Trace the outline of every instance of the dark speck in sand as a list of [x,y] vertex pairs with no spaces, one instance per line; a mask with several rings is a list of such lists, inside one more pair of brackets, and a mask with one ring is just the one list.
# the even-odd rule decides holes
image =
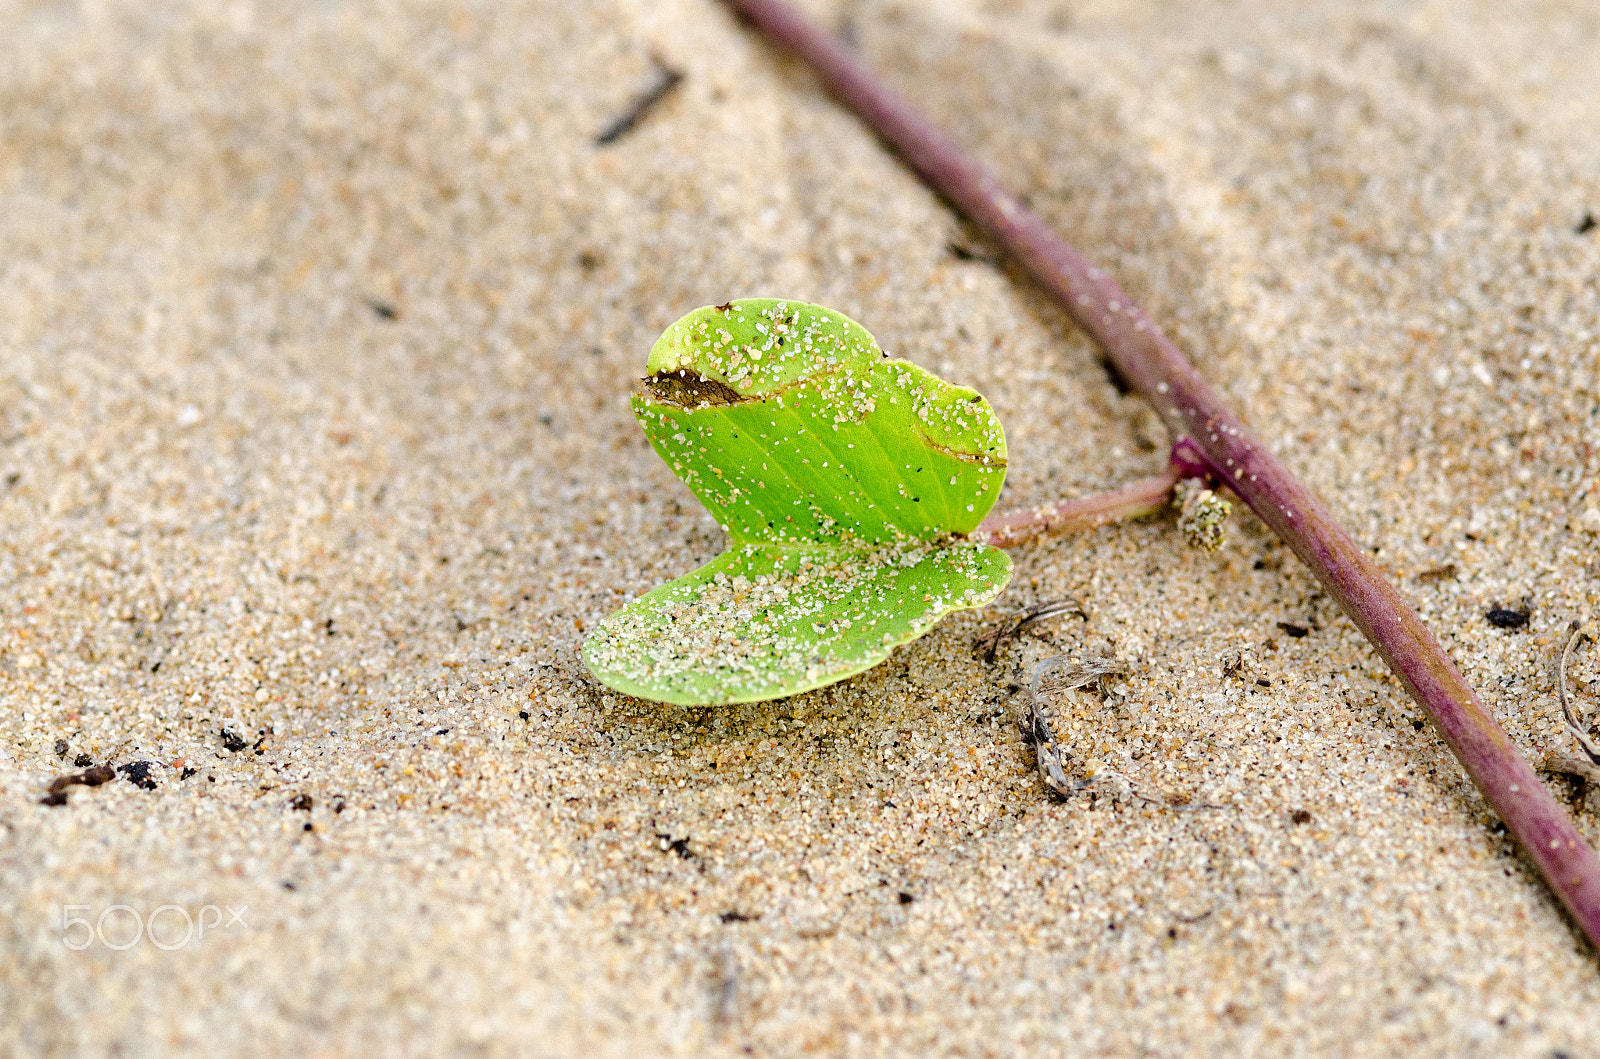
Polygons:
[[1515,610],[1498,607],[1493,607],[1485,615],[1487,621],[1495,627],[1505,629],[1513,629],[1525,627],[1529,623],[1530,614],[1529,610]]
[[147,760],[141,760],[119,766],[116,771],[124,775],[127,780],[135,786],[145,790],[156,790],[158,785],[150,773],[155,763]]
[[685,859],[692,857],[693,853],[689,848],[689,837],[674,838],[668,834],[662,833],[657,833],[659,847],[662,852],[672,852]]

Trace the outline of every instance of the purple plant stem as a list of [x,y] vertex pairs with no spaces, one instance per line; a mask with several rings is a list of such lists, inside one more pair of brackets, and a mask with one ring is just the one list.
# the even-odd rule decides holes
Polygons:
[[1058,535],[1082,531],[1119,521],[1154,514],[1168,503],[1179,476],[1170,467],[1166,472],[1139,480],[1121,488],[1048,506],[1014,510],[988,516],[967,538],[998,547],[1015,547],[1045,535]]
[[1042,536],[1078,532],[1119,521],[1154,514],[1166,506],[1177,483],[1184,478],[1212,478],[1210,466],[1198,448],[1187,437],[1174,444],[1166,471],[1111,491],[1050,505],[990,514],[968,537],[996,547],[1015,547]]
[[991,174],[870,70],[851,50],[780,0],[726,0],[732,8],[762,30],[771,42],[805,60],[831,92],[875,131],[927,183],[1004,247],[1103,349],[1125,381],[1151,402],[1175,438],[1190,437],[1201,448],[1213,472],[1292,548],[1375,647],[1436,726],[1485,797],[1503,819],[1591,942],[1600,948],[1600,862],[1434,638],[1360,545],[1336,522],[1320,500],[1250,433],[1169,339],[1108,275],[1053,233]]

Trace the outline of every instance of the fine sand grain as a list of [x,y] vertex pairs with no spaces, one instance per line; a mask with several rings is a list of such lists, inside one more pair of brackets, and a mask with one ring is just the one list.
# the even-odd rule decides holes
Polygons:
[[[15,1],[0,17],[0,1055],[1349,1055],[1600,1056],[1600,965],[1374,652],[1281,545],[1246,514],[1217,554],[1186,549],[1171,516],[1017,549],[1015,581],[990,609],[956,615],[864,676],[789,700],[721,708],[666,707],[608,693],[578,661],[583,633],[623,602],[717,554],[723,536],[647,446],[627,403],[659,331],[692,307],[764,293],[826,303],[862,321],[890,351],[984,392],[1006,425],[1012,466],[1001,505],[1039,504],[1127,483],[1162,467],[1166,441],[1150,412],[1115,387],[1082,336],[788,62],[752,39],[713,1],[290,4]],[[1600,616],[1600,9],[1590,0],[1514,4],[961,0],[818,3],[810,10],[850,29],[866,54],[1130,289],[1379,560],[1530,758],[1573,749],[1561,725],[1554,670],[1570,621]],[[1054,726],[1075,767],[1112,770],[1154,803],[1103,786],[1061,802],[1045,793],[1015,724],[1030,666],[1057,653],[1120,660],[1127,673],[1053,698]],[[986,665],[972,645],[1019,609],[1066,597],[1081,607],[1027,627]],[[596,144],[666,67],[684,74],[632,127]],[[1600,840],[1600,797],[1550,777],[1591,841]],[[58,774],[149,763],[41,805]],[[1574,701],[1600,710],[1600,651],[1577,653]],[[1495,606],[1530,613],[1523,629],[1489,624]]]

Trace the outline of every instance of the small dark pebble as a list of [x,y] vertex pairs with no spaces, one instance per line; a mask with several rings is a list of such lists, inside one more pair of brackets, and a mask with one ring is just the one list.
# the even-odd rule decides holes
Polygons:
[[727,911],[719,915],[719,921],[725,924],[730,923],[755,921],[761,918],[759,913],[755,914],[747,914],[736,911]]
[[1261,687],[1268,688],[1272,686],[1270,681],[1263,679],[1256,679],[1255,684]]
[[314,803],[313,797],[308,794],[302,793],[295,796],[289,804],[292,810],[308,812],[312,810]]
[[1420,719],[1416,719],[1411,722],[1415,731],[1420,732],[1424,729],[1425,725],[1424,721]]
[[1578,224],[1574,229],[1575,234],[1584,235],[1594,230],[1600,224],[1590,211],[1586,211]]
[[80,753],[74,759],[73,764],[79,768],[85,768],[93,764],[93,759],[88,753]]
[[659,833],[656,836],[658,840],[660,851],[665,852],[672,852],[685,859],[692,857],[693,853],[689,849],[689,838],[674,839],[669,834]]
[[188,779],[197,773],[197,769],[190,767],[182,768],[180,775],[180,781]]
[[1528,624],[1530,617],[1530,612],[1526,610],[1514,610],[1496,607],[1489,610],[1485,615],[1487,621],[1492,625],[1498,628],[1510,629],[1523,627]]
[[1288,635],[1296,639],[1304,637],[1308,635],[1309,630],[1305,627],[1293,623],[1280,621],[1276,623],[1278,628]]
[[225,727],[218,730],[223,742],[224,748],[230,752],[237,753],[247,748],[250,744],[241,735],[232,729]]
[[68,742],[64,739],[57,739],[54,744],[54,751],[58,757],[64,757],[68,752],[70,748]]
[[530,715],[528,711],[524,710],[519,711],[519,717],[521,720],[526,721],[530,719]]
[[141,760],[120,766],[116,771],[122,773],[128,781],[140,789],[149,790],[155,790],[159,784],[151,777],[150,772],[155,763],[147,760]]
[[915,898],[912,894],[901,890],[897,895],[898,902],[902,905],[908,905],[914,902]]
[[1312,815],[1308,810],[1302,809],[1296,809],[1291,814],[1291,822],[1297,825],[1310,823],[1312,819]]
[[373,299],[367,302],[375,315],[381,319],[391,321],[398,319],[398,311],[392,304]]
[[440,735],[448,734],[451,728],[445,727],[437,730],[435,734]]

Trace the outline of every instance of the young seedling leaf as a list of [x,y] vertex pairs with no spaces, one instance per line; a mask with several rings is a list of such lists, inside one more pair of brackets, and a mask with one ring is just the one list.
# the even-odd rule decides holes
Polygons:
[[1009,581],[1011,562],[1000,550],[964,538],[987,514],[1003,484],[1006,462],[1004,434],[990,406],[977,392],[950,384],[905,360],[889,359],[861,325],[824,307],[791,301],[754,299],[695,310],[669,328],[650,352],[643,394],[634,396],[633,409],[653,446],[730,535],[729,549],[708,565],[652,591],[603,621],[586,640],[583,655],[590,672],[610,687],[638,697],[686,705],[769,700],[823,686],[870,668],[954,610],[987,604]]

